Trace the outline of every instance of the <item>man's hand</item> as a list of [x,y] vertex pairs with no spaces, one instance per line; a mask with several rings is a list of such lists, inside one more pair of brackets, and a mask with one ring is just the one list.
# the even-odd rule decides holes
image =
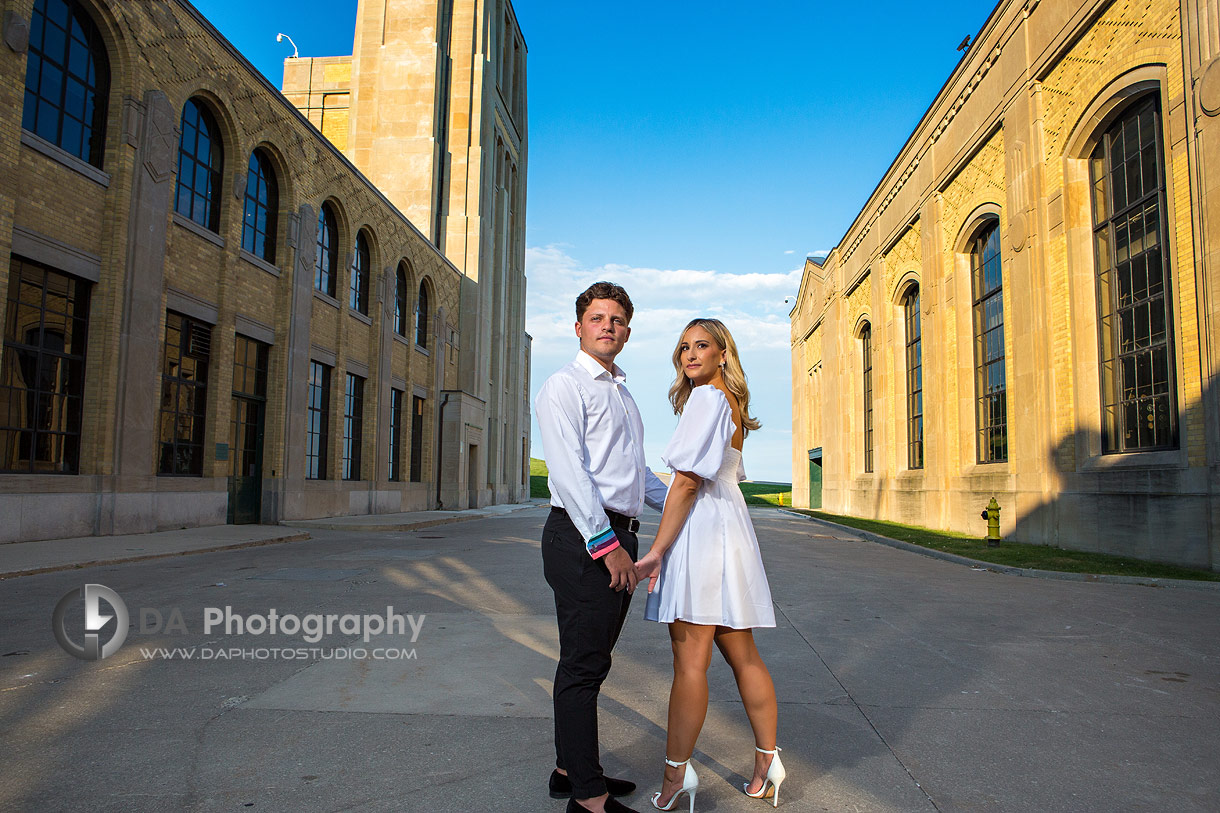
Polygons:
[[609,586],[616,591],[627,589],[628,593],[633,593],[638,581],[634,564],[627,552],[621,546],[602,557],[601,561],[605,563],[611,577]]

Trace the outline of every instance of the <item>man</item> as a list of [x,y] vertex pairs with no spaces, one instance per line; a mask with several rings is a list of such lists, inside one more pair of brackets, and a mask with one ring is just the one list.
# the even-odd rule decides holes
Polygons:
[[662,510],[667,487],[647,468],[644,460],[642,423],[637,406],[624,385],[625,373],[613,362],[629,338],[633,306],[623,287],[598,281],[577,298],[575,331],[581,346],[576,359],[551,376],[541,388],[535,404],[549,475],[552,508],[542,535],[544,574],[554,593],[560,638],[560,656],[554,684],[556,763],[549,785],[552,798],[570,797],[567,813],[634,813],[614,798],[634,792],[634,783],[604,777],[598,756],[597,704],[600,687],[611,667],[611,653],[625,620],[637,578],[634,566],[638,545],[638,517],[644,503]]

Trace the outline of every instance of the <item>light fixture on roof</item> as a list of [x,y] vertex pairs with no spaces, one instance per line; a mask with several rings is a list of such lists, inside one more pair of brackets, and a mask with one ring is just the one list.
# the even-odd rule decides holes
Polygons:
[[287,39],[294,49],[294,53],[290,57],[294,59],[298,58],[298,49],[291,37],[282,33],[277,33],[276,39],[277,43],[281,43],[283,40]]

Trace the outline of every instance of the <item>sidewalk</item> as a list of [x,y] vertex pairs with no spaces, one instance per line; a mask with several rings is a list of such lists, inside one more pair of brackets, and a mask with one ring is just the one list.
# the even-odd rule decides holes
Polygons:
[[91,566],[113,564],[306,540],[312,538],[307,529],[382,532],[415,530],[451,523],[499,516],[535,507],[541,503],[497,505],[461,511],[423,511],[287,522],[278,525],[220,525],[130,535],[94,536],[0,544],[0,579]]

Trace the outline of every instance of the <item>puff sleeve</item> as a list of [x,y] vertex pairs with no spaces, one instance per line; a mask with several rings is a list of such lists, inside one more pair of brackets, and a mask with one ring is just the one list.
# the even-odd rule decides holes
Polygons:
[[691,472],[704,479],[714,479],[719,471],[727,448],[735,429],[730,406],[724,393],[711,384],[694,388],[684,408],[677,427],[662,455],[662,460],[671,470]]

